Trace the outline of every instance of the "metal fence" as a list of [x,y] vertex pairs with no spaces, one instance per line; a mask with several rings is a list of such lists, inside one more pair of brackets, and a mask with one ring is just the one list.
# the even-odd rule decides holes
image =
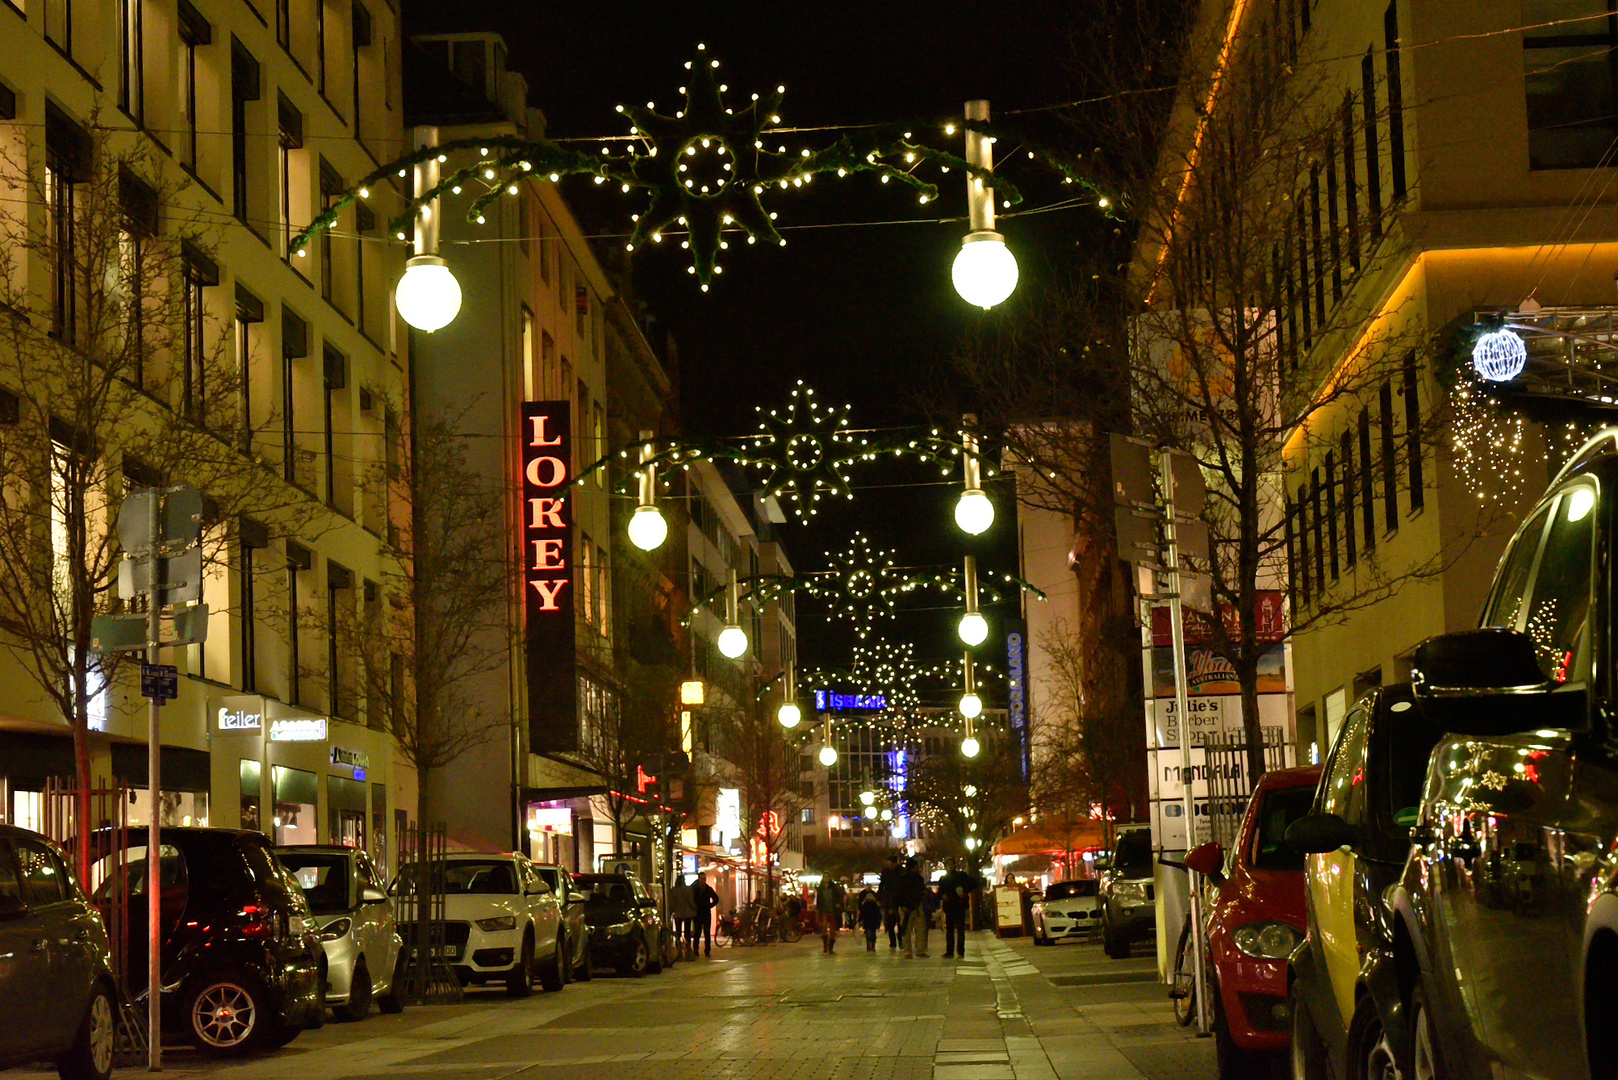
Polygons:
[[414,1003],[450,1003],[462,1000],[462,987],[447,959],[452,950],[465,946],[465,941],[451,942],[445,915],[447,887],[447,827],[441,823],[435,826],[410,825],[401,831],[398,855],[398,874],[394,899],[398,929],[403,942],[400,964],[401,996]]
[[[1243,732],[1229,732],[1222,737],[1211,735],[1204,744],[1208,793],[1207,818],[1209,834],[1206,838],[1220,843],[1228,850],[1235,842],[1252,793],[1253,783],[1247,767],[1249,745]],[[1283,728],[1265,726],[1262,730],[1264,762],[1267,770],[1288,767]]]

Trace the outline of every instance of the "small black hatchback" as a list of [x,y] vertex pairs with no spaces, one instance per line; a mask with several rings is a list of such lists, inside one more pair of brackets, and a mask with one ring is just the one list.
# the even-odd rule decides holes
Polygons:
[[[305,1028],[323,1024],[324,955],[307,902],[294,878],[280,865],[267,838],[255,832],[207,828],[163,828],[156,889],[163,931],[164,1030],[185,1038],[210,1055],[231,1056],[286,1044]],[[132,986],[147,984],[144,932],[153,879],[145,830],[129,833],[125,855],[131,904],[130,933],[140,938],[126,946]],[[100,892],[112,887],[111,856],[92,872]]]

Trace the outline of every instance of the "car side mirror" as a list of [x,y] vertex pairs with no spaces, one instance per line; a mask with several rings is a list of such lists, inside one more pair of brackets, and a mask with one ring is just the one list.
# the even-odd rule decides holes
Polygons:
[[545,895],[551,893],[551,888],[547,882],[542,879],[538,879],[529,885],[527,892],[531,895]]
[[1185,857],[1184,862],[1186,868],[1211,879],[1217,882],[1223,880],[1223,871],[1225,856],[1221,843],[1209,841],[1192,849]]
[[1438,635],[1419,644],[1412,657],[1411,689],[1426,719],[1448,733],[1486,737],[1539,729],[1582,729],[1588,726],[1589,702],[1584,690],[1560,688],[1558,683],[1548,680],[1539,666],[1536,644],[1528,635],[1512,630],[1489,628]]
[[1297,820],[1286,830],[1285,842],[1295,850],[1308,854],[1323,854],[1354,845],[1359,839],[1358,830],[1335,813],[1312,813]]
[[360,892],[360,903],[365,904],[387,903],[387,894],[381,890],[372,886],[364,886]]

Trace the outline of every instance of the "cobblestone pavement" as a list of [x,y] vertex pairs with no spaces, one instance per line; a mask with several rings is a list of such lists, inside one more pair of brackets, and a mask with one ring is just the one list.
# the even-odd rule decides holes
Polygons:
[[331,1023],[271,1055],[218,1065],[182,1047],[168,1054],[165,1072],[210,1080],[506,1080],[1007,1080],[1214,1080],[1213,1047],[1175,1025],[1151,957],[1109,962],[1093,944],[1036,949],[1025,939],[1000,940],[980,931],[970,936],[966,960],[944,961],[935,936],[931,957],[908,960],[881,943],[873,954],[847,932],[833,955],[823,955],[816,937],[794,945],[716,950],[714,960],[698,960],[643,979],[605,977],[519,1002],[492,991],[472,991],[462,1005],[411,1008],[395,1018],[376,1015],[360,1024]]

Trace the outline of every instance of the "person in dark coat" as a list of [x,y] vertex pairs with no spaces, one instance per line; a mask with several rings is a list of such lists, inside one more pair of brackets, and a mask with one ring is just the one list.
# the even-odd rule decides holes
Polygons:
[[925,906],[928,890],[926,881],[921,872],[919,860],[911,856],[896,880],[896,898],[900,911],[900,933],[904,940],[907,958],[926,957],[927,929]]
[[952,858],[948,864],[949,870],[938,883],[937,893],[944,913],[946,941],[944,958],[964,958],[964,946],[967,917],[973,897],[982,887],[982,881],[977,875],[964,868],[959,858]]
[[692,897],[696,910],[696,928],[697,932],[692,941],[692,950],[694,955],[697,936],[702,939],[704,946],[704,956],[711,956],[714,910],[719,904],[719,897],[717,893],[707,881],[705,877],[699,876],[692,887]]
[[867,887],[860,892],[858,899],[858,915],[860,924],[864,931],[867,943],[867,951],[875,951],[877,934],[884,921],[884,913],[875,891]]
[[890,854],[886,865],[880,873],[877,899],[882,909],[884,925],[888,936],[890,950],[897,949],[900,923],[896,892],[898,877],[901,872],[900,858],[898,854]]

